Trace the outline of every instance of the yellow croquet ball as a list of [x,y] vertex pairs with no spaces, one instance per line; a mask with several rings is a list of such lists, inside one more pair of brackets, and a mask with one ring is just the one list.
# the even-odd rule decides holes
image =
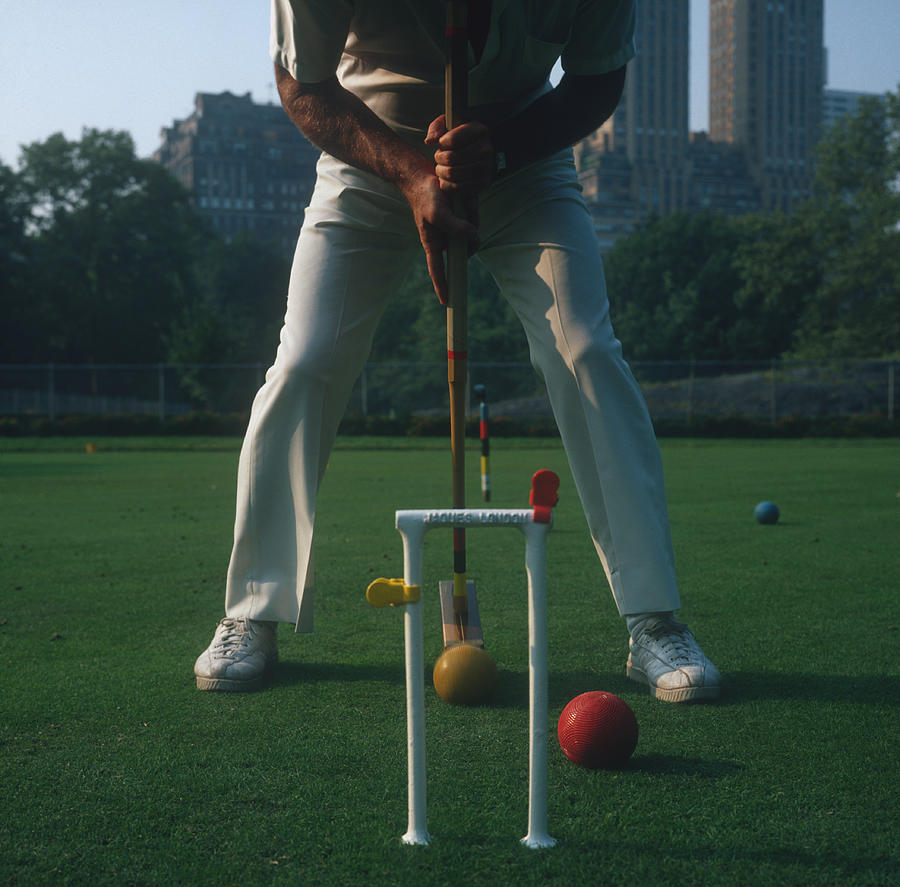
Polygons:
[[494,660],[484,649],[470,644],[462,643],[447,648],[436,661],[433,673],[433,680],[436,691],[443,700],[449,703],[459,705],[478,705],[486,703],[496,687],[497,679],[497,669]]

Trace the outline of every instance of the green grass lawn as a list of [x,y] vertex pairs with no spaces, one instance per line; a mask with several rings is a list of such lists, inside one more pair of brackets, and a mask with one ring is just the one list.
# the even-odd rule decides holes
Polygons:
[[[368,607],[364,588],[375,576],[402,576],[402,546],[392,520],[396,508],[447,506],[450,458],[443,445],[345,441],[335,452],[322,490],[317,541],[317,633],[307,637],[280,627],[281,662],[272,687],[255,695],[203,694],[195,690],[192,667],[220,615],[232,524],[237,443],[167,444],[100,441],[98,453],[85,454],[83,441],[0,447],[0,734],[0,882],[8,884],[560,884],[892,884],[898,882],[900,638],[900,445],[895,441],[666,441],[662,444],[685,617],[726,679],[723,701],[716,706],[676,706],[657,702],[623,677],[628,638],[607,590],[559,444],[495,441],[492,463],[495,507],[525,506],[531,472],[546,466],[562,476],[561,499],[548,545],[551,726],[570,697],[601,688],[626,698],[641,724],[637,750],[626,770],[590,772],[574,767],[551,742],[549,822],[558,847],[540,852],[524,848],[527,778],[527,625],[523,539],[514,529],[469,532],[470,576],[477,580],[487,645],[499,665],[501,683],[494,705],[478,709],[450,708],[426,685],[430,846],[406,848],[406,764],[402,613]],[[434,532],[425,543],[426,655],[433,661],[442,647],[436,583],[450,574],[450,535]],[[783,518],[775,527],[755,524],[752,507],[762,499],[777,501]],[[478,501],[477,454],[470,461],[470,502]]]

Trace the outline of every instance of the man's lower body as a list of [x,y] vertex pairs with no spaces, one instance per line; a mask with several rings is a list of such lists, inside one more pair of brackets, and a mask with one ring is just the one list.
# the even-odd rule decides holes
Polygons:
[[[633,641],[627,671],[661,698],[677,701],[715,697],[720,677],[686,630],[670,616],[679,606],[660,456],[645,403],[612,331],[599,245],[577,183],[571,152],[564,152],[495,183],[480,199],[480,258],[523,323],[533,363],[544,379],[592,537],[621,615],[627,618]],[[285,320],[276,359],[255,399],[240,458],[234,545],[226,582],[227,625],[290,622],[300,631],[312,630],[312,555],[316,495],[350,392],[365,363],[380,315],[422,249],[406,202],[394,187],[325,155],[319,162],[317,184],[295,252]],[[224,687],[212,654],[216,641],[197,662],[198,685],[213,689],[240,689],[239,679]],[[247,631],[235,648],[235,663],[255,649]]]

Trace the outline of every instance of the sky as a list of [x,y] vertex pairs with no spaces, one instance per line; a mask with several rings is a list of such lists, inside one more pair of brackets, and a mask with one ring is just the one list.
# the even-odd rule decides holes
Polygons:
[[[20,145],[43,140],[59,130],[69,139],[79,139],[83,127],[130,131],[140,156],[149,156],[158,146],[160,129],[192,113],[195,92],[251,93],[257,103],[276,100],[268,47],[268,3],[264,0],[155,0],[152,4],[135,0],[0,0],[0,162],[16,167]],[[900,58],[895,47],[900,36],[900,0],[825,0],[825,42],[828,52],[828,83],[829,88],[879,92],[896,89],[900,80]],[[708,0],[691,0],[691,67],[690,124],[692,131],[708,128]]]

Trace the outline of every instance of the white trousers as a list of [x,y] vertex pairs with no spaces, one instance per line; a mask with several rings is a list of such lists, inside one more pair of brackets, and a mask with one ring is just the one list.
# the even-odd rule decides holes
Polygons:
[[[299,632],[312,630],[312,552],[317,491],[351,390],[366,361],[379,318],[421,250],[409,208],[398,189],[325,155],[319,160],[317,184],[301,230],[291,272],[286,314],[275,361],[255,398],[239,464],[234,545],[227,578],[226,614],[295,623]],[[613,334],[598,242],[580,192],[571,153],[567,151],[506,177],[488,190],[480,200],[480,258],[524,325],[533,364],[543,377],[595,546],[621,615],[679,609],[660,455],[643,398]]]

